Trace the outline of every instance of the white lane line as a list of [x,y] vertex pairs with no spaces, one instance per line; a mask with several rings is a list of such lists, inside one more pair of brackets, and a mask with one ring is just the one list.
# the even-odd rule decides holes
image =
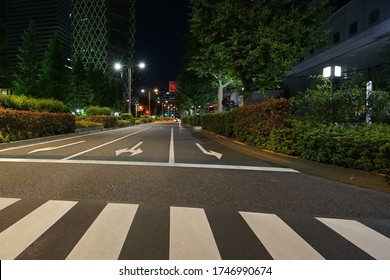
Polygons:
[[315,218],[345,238],[370,255],[376,259],[383,260],[390,260],[390,238],[387,237],[364,225],[354,220],[337,219],[327,218]]
[[220,260],[221,258],[219,251],[205,213],[203,209],[179,207],[171,207],[170,212],[170,254],[169,258],[172,260]]
[[15,203],[21,199],[11,198],[0,198],[0,210],[4,209],[9,206]]
[[224,165],[200,164],[175,163],[173,164],[161,162],[144,162],[122,161],[116,161],[94,160],[61,160],[39,159],[8,158],[0,158],[0,162],[13,163],[40,163],[63,164],[78,164],[101,165],[133,166],[163,167],[186,168],[214,169],[235,170],[255,171],[266,172],[273,172],[296,173],[301,173],[298,171],[293,169],[287,168],[272,167],[250,166]]
[[241,215],[273,258],[276,260],[322,260],[325,259],[313,248],[292,229],[275,214],[254,213],[246,212],[240,212]]
[[[0,150],[0,153],[9,151],[14,150],[21,149],[42,145],[58,142],[62,141],[66,141],[83,137],[93,136],[93,135],[105,133],[109,133],[110,131],[102,131],[88,134],[81,135],[65,138],[58,139],[49,141],[42,142],[31,144],[15,147],[8,148]],[[125,129],[127,128],[122,128]]]
[[171,138],[170,142],[169,159],[169,164],[173,164],[175,163],[174,146],[174,135],[173,128],[171,128]]
[[37,152],[50,151],[60,149],[71,146],[83,143],[86,141],[85,140],[77,142],[64,145],[60,146],[52,147],[43,148],[34,150],[29,152],[28,154],[37,153]]
[[151,128],[150,127],[137,131],[128,135],[124,136],[114,140],[100,145],[90,149],[84,151],[68,157],[61,159],[64,161],[71,159],[84,154],[92,151],[98,149],[116,142],[122,140],[126,138],[137,134],[147,130]]
[[66,201],[49,201],[37,209],[16,223],[0,233],[0,259],[14,259],[29,246],[47,230],[72,208],[78,202]]
[[138,205],[128,204],[117,204],[109,203],[103,210],[67,257],[66,260],[117,260],[119,256],[124,243],[138,208]]

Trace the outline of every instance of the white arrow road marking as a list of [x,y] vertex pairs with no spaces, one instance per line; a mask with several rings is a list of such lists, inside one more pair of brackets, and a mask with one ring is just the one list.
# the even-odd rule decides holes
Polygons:
[[131,156],[133,156],[141,153],[144,152],[140,149],[138,147],[144,143],[142,142],[139,143],[133,147],[129,149],[124,148],[126,149],[117,150],[116,152],[116,156],[118,156],[123,153],[131,153],[130,157]]
[[222,159],[220,158],[224,155],[219,153],[218,153],[214,151],[210,151],[212,150],[208,151],[206,150],[198,143],[195,144],[198,146],[198,147],[204,154],[214,156],[218,158],[218,159]]
[[86,141],[80,141],[78,142],[72,143],[60,146],[54,147],[43,148],[34,150],[29,152],[28,154],[37,153],[37,152],[50,151],[59,149],[67,147],[74,145],[76,145],[84,142]]

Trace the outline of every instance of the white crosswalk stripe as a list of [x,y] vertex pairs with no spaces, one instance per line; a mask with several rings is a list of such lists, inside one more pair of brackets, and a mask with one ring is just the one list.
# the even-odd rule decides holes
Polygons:
[[13,204],[14,203],[15,203],[21,199],[9,198],[0,198],[0,210],[1,210]]
[[138,205],[124,204],[111,204],[109,203],[97,218],[76,246],[68,256],[67,260],[81,260],[79,259],[87,260],[113,260],[118,259],[120,252],[137,210]]
[[[137,204],[113,203],[101,204],[88,221],[80,220],[84,225],[76,236],[70,228],[74,226],[72,222],[78,214],[79,209],[85,209],[86,203],[71,201],[60,201],[50,200],[43,204],[38,202],[35,210],[22,211],[24,217],[16,215],[12,221],[7,221],[7,215],[18,210],[23,200],[10,198],[0,198],[0,259],[15,259],[24,254],[24,259],[34,259],[34,254],[43,246],[49,246],[45,243],[49,236],[54,240],[65,231],[73,236],[65,246],[61,259],[65,258],[71,260],[112,260],[119,259],[123,252],[130,252],[131,248],[124,245],[135,236],[150,236],[141,230],[156,230],[154,226],[138,228],[141,221],[146,224],[151,222],[147,219],[134,223],[141,206]],[[161,233],[168,239],[162,238],[160,244],[165,244],[158,250],[166,250],[165,258],[175,260],[203,260],[222,259],[226,258],[230,247],[226,242],[219,242],[225,232],[214,235],[213,231],[217,230],[215,220],[221,212],[209,209],[171,206],[164,216],[160,216],[166,224],[167,235]],[[229,214],[224,216],[223,223],[233,223],[238,221],[238,228],[230,227],[226,235],[233,236],[240,235],[243,226],[247,226],[246,233],[252,234],[251,240],[243,239],[234,245],[236,249],[243,246],[242,242],[266,253],[265,257],[280,260],[294,259],[298,260],[321,259],[332,257],[329,252],[324,254],[318,248],[324,251],[324,246],[318,246],[317,242],[321,242],[322,236],[308,241],[302,236],[295,231],[296,227],[288,225],[293,221],[286,217],[282,218],[275,214],[247,212],[239,212],[229,211],[237,215],[229,222]],[[334,238],[343,240],[367,258],[371,256],[376,259],[390,259],[390,238],[387,230],[390,226],[385,226],[385,230],[386,236],[355,220],[308,217],[308,221],[325,231]],[[161,208],[148,207],[142,209],[153,215],[154,211]],[[56,256],[58,248],[48,248],[49,252],[54,252]],[[159,240],[156,234],[152,240]],[[165,230],[160,227],[158,232]],[[230,242],[236,240],[229,238]],[[6,221],[2,226],[1,221]]]
[[57,221],[78,202],[64,201],[49,201],[43,205],[4,231],[0,233],[0,259],[14,259],[25,249]]
[[390,259],[390,238],[387,237],[358,222],[353,220],[337,219],[321,218],[317,218],[317,219],[360,248],[372,256],[377,259]]
[[303,259],[308,260],[315,259],[320,260],[324,258],[276,215],[272,214],[257,213],[239,212],[243,217],[259,239],[264,245],[274,259],[281,260]]
[[205,213],[203,209],[176,207],[171,207],[170,238],[170,259],[175,260],[182,260],[187,259],[200,260],[205,259],[210,260],[212,259],[217,260],[221,258],[209,224]]

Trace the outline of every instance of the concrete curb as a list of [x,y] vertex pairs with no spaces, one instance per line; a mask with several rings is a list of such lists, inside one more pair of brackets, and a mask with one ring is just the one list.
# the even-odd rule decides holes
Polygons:
[[218,135],[212,132],[205,130],[198,130],[206,137],[211,138],[223,145],[232,149],[254,157],[283,167],[292,168],[307,174],[318,176],[324,178],[349,184],[357,186],[376,190],[384,192],[390,193],[390,176],[384,175],[379,175],[368,172],[352,169],[311,161],[298,157],[289,156],[262,149],[239,142],[233,139]]

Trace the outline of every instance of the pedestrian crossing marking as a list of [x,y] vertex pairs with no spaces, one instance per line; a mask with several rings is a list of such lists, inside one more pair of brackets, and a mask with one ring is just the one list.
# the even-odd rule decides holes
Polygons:
[[170,260],[187,260],[191,259],[196,260],[220,260],[221,258],[211,229],[204,210],[199,208],[171,207],[170,218],[171,218],[170,225]]
[[0,198],[0,211],[5,208],[15,203],[21,199],[11,198]]
[[35,210],[7,229],[0,233],[0,259],[14,259],[38,238],[73,207],[77,204],[77,202],[67,201],[48,201],[37,209]]
[[254,232],[258,238],[263,244],[274,259],[281,260],[303,259],[308,260],[315,259],[319,260],[324,259],[321,255],[306,242],[292,229],[275,214],[239,212]]
[[[249,246],[254,249],[251,255],[271,257],[278,260],[298,259],[296,260],[324,259],[319,248],[324,248],[311,239],[310,244],[306,241],[291,227],[294,222],[293,217],[281,219],[278,215],[261,213],[215,209],[170,206],[161,217],[166,225],[157,228],[166,233],[166,238],[159,239],[157,231],[149,235],[147,230],[156,230],[156,227],[140,227],[132,224],[137,217],[143,217],[143,222],[150,223],[147,217],[153,215],[154,211],[161,211],[161,207],[140,206],[136,204],[106,203],[104,207],[95,212],[88,223],[83,225],[83,229],[60,258],[82,260],[86,259],[95,260],[114,260],[130,254],[135,260],[139,254],[138,250],[145,250],[141,244],[135,251],[130,253],[131,247],[124,245],[135,236],[153,236],[155,242],[160,242],[165,245],[155,247],[162,259],[183,260],[191,259],[200,260],[222,259],[222,254],[230,259],[235,255],[234,248]],[[22,213],[30,213],[3,230],[0,234],[0,259],[14,259],[23,256],[31,259],[37,256],[33,252],[42,246],[37,243],[39,239],[57,236],[56,230],[50,229],[72,226],[72,222],[69,218],[68,212],[74,216],[80,205],[92,205],[86,202],[50,200],[30,212],[25,211],[22,203],[15,203],[21,200],[14,198],[0,198],[0,211],[4,215],[8,206],[12,207],[12,211],[18,211],[19,207]],[[361,223],[356,220],[305,217],[309,227],[319,222],[331,230],[326,231],[327,236],[333,238],[342,238],[368,259],[369,255],[376,259],[385,259],[390,260],[390,240],[388,232],[390,220],[382,220],[383,227],[378,228],[380,233]],[[253,240],[241,245],[246,240],[234,238],[241,232],[249,231],[253,232]],[[330,258],[338,259],[345,247],[340,247],[331,254],[321,249],[323,254]],[[47,249],[52,251],[51,258],[55,257],[58,249]],[[221,236],[220,227],[216,228],[217,224],[226,229]],[[232,248],[226,240],[237,242]],[[147,208],[147,216],[141,214]],[[61,223],[63,218],[68,222]],[[229,218],[231,214],[237,218]],[[69,231],[71,237],[74,231]],[[149,246],[147,250],[154,249]],[[222,226],[225,222],[227,227]]]
[[73,249],[66,259],[69,260],[116,260],[119,256],[127,235],[132,223],[138,208],[138,205],[128,204],[117,204],[109,203],[102,211],[91,226]]
[[390,238],[387,237],[358,222],[354,220],[336,219],[324,218],[316,218],[321,222],[342,236],[373,257],[377,259],[390,259]]

